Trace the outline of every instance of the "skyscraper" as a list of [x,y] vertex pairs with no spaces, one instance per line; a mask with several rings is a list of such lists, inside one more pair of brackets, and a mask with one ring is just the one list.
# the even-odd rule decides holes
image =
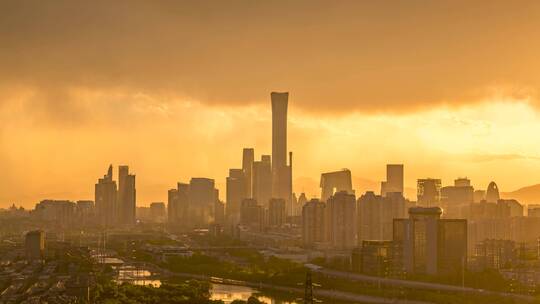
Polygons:
[[243,198],[251,198],[252,196],[252,176],[254,157],[254,149],[252,148],[244,148],[243,150],[242,167],[243,174],[245,178],[245,186],[244,184],[245,190],[245,194]]
[[325,241],[326,236],[325,229],[325,208],[326,204],[322,202],[317,199],[313,199],[303,205],[302,212],[302,234],[303,242],[305,246],[312,246],[316,243],[321,243]]
[[253,186],[252,197],[261,205],[265,207],[268,206],[269,201],[272,196],[272,176],[271,157],[268,155],[262,155],[261,161],[255,161],[253,164]]
[[442,211],[439,207],[423,208],[421,207],[409,208],[409,219],[394,219],[394,227],[393,240],[401,252],[398,256],[401,256],[403,269],[409,273],[426,274],[434,275],[444,273],[460,274],[466,265],[467,253],[467,221],[464,219],[440,219]]
[[170,225],[185,225],[187,220],[188,213],[189,197],[189,184],[183,183],[177,183],[177,189],[170,189],[168,192],[168,207],[167,205],[168,213],[168,221]]
[[[248,198],[246,195],[246,188],[245,186],[247,182],[246,180],[247,178],[242,169],[229,169],[229,175],[226,179],[226,211],[228,219],[233,223],[237,223],[239,220],[241,203],[243,199]],[[248,167],[252,168],[252,164]],[[251,171],[249,175],[251,176]]]
[[205,178],[193,178],[190,180],[189,191],[189,220],[194,226],[210,224],[213,220],[214,206],[215,202],[218,198],[216,196],[217,192],[215,190],[215,183],[213,179]]
[[25,247],[26,255],[28,260],[42,259],[44,254],[45,248],[45,232],[41,230],[34,231],[30,231],[26,233],[25,240]]
[[326,207],[326,220],[328,240],[332,247],[339,250],[351,249],[356,246],[357,224],[356,200],[354,194],[350,194],[345,191],[339,191],[329,198]]
[[495,203],[496,202],[500,199],[498,187],[495,182],[492,181],[488,186],[486,193],[486,197],[485,198],[487,202]]
[[272,113],[272,197],[277,198],[281,198],[285,200],[287,205],[290,205],[292,193],[292,180],[291,175],[292,171],[292,159],[290,159],[290,164],[287,166],[287,120],[288,92],[283,93],[273,92],[271,93]]
[[268,215],[268,219],[270,227],[271,226],[277,227],[281,227],[285,222],[285,201],[282,199],[271,199],[269,202]]
[[119,216],[120,223],[127,225],[131,225],[135,224],[136,214],[135,215],[136,207],[136,196],[135,179],[135,175],[129,174],[129,167],[124,165],[119,166],[118,187],[118,195],[117,202],[119,210],[118,214]]
[[110,165],[107,174],[102,178],[98,179],[98,183],[95,184],[95,206],[98,219],[101,225],[105,227],[111,227],[117,223],[117,215],[118,211],[117,202],[117,187],[116,182],[112,180],[112,165]]
[[386,181],[382,183],[381,191],[381,195],[385,197],[387,193],[398,192],[404,194],[404,168],[402,164],[387,164],[386,175]]
[[441,195],[441,179],[434,179],[428,178],[426,179],[418,179],[417,184],[417,201],[419,206],[432,207],[439,206]]
[[321,201],[325,202],[336,192],[344,191],[352,195],[354,192],[352,188],[352,179],[350,170],[346,169],[342,169],[344,170],[338,171],[325,173],[321,174],[320,184],[321,190]]

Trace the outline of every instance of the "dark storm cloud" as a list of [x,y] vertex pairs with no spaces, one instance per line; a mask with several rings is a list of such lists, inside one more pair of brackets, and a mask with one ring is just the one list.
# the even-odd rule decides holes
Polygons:
[[33,88],[45,96],[57,95],[70,98],[46,99],[41,107],[77,111],[76,97],[61,92],[74,87],[100,91],[117,90],[160,96],[187,98],[209,104],[239,105],[249,103],[268,102],[269,90],[291,90],[295,106],[313,112],[386,111],[396,112],[413,111],[442,104],[459,105],[477,101],[492,93],[493,88],[503,88],[503,94],[512,97],[533,97],[540,83],[538,53],[540,49],[540,1],[463,1],[436,2],[428,1],[335,1],[322,2],[204,1],[1,1],[0,6],[0,83]]

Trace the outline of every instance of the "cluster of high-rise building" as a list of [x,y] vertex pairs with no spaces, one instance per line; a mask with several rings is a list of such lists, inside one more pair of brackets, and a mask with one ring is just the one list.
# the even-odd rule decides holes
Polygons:
[[173,226],[184,227],[205,227],[212,223],[222,223],[224,216],[224,205],[219,199],[219,191],[215,187],[215,180],[207,178],[192,178],[189,183],[177,183],[177,188],[168,190],[168,201],[167,205],[168,219],[168,223]]
[[[307,250],[342,253],[349,251],[353,270],[379,275],[395,273],[446,274],[461,272],[473,259],[479,268],[501,268],[515,261],[517,244],[540,244],[540,205],[529,205],[526,217],[524,207],[517,200],[501,199],[497,185],[492,181],[485,190],[475,189],[468,178],[457,178],[452,185],[444,186],[440,178],[418,178],[416,202],[405,199],[404,166],[400,164],[387,164],[386,179],[380,183],[380,192],[369,191],[358,195],[353,188],[351,170],[345,169],[320,174],[320,197],[308,199],[304,193],[296,197],[292,188],[292,152],[287,152],[287,111],[289,94],[273,92],[271,96],[272,114],[272,153],[256,156],[254,148],[243,148],[241,167],[228,169],[225,202],[221,201],[213,178],[193,177],[188,183],[178,182],[175,188],[168,191],[167,203],[155,202],[148,207],[136,207],[135,175],[130,174],[128,166],[118,166],[118,180],[113,180],[113,166],[95,185],[95,202],[85,201],[44,200],[37,204],[33,213],[37,219],[67,226],[77,223],[94,223],[103,228],[132,227],[138,218],[183,229],[218,227],[215,231],[229,230],[233,233],[240,231],[254,232],[257,237],[274,233],[280,237],[290,235]],[[28,234],[28,245],[33,256],[38,256],[38,233]],[[25,214],[13,206],[9,211],[14,214]]]
[[219,201],[218,192],[214,187],[214,180],[202,178],[193,178],[188,185],[179,183],[177,189],[169,190],[168,199],[168,218],[170,223],[177,223],[187,226],[215,223],[232,225],[257,223],[258,227],[269,226],[284,226],[287,217],[299,212],[298,204],[292,192],[292,152],[287,153],[287,123],[288,93],[272,92],[271,96],[272,114],[272,155],[261,155],[260,160],[256,160],[254,148],[244,148],[242,156],[242,167],[237,169],[230,169],[226,182],[226,205]]
[[129,166],[119,166],[118,171],[118,185],[113,179],[113,167],[110,165],[107,174],[100,178],[95,185],[95,206],[96,214],[99,224],[103,227],[134,226],[136,220],[136,198],[135,175],[129,173]]

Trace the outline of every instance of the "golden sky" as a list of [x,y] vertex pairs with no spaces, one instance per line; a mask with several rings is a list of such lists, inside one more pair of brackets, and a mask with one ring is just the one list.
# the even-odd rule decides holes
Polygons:
[[316,194],[320,172],[345,168],[351,169],[358,185],[383,180],[386,163],[405,163],[407,187],[414,187],[416,178],[437,177],[449,185],[455,177],[468,176],[480,190],[494,179],[505,192],[540,182],[540,121],[538,116],[540,76],[540,1],[329,1],[325,2],[251,1],[214,2],[186,1],[1,1],[0,6],[0,167],[3,172],[0,187],[0,207],[16,202],[31,206],[43,198],[92,199],[95,180],[105,173],[108,164],[128,164],[137,175],[138,205],[166,200],[166,191],[178,181],[188,181],[191,176],[215,178],[224,198],[224,179],[230,167],[240,167],[242,147],[254,147],[257,156],[271,152],[270,91],[290,91],[289,147],[294,153],[295,191]]

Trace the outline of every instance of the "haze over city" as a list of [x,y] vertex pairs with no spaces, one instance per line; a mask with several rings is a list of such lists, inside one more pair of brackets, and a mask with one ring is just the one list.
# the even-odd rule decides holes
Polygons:
[[138,205],[167,199],[164,190],[192,176],[212,177],[223,192],[227,169],[240,161],[240,150],[247,145],[269,155],[271,115],[268,98],[269,91],[290,91],[289,146],[296,156],[294,190],[317,194],[319,173],[349,167],[358,189],[371,190],[383,178],[385,163],[404,163],[408,167],[404,182],[414,196],[417,177],[436,176],[448,183],[458,177],[468,177],[482,188],[495,179],[502,191],[511,191],[540,182],[540,149],[531,136],[539,132],[538,105],[538,2],[527,1],[516,4],[504,1],[431,3],[420,2],[338,3],[206,3],[94,2],[17,3],[2,2],[0,36],[2,42],[0,80],[0,165],[6,174],[0,186],[0,207],[15,203],[30,207],[44,197],[93,198],[93,182],[109,164],[129,164],[138,176]]
[[3,178],[0,184],[0,304],[91,304],[312,304],[316,303],[475,304],[540,303],[540,144],[540,94],[540,2],[536,1],[154,1],[0,0],[0,166]]

